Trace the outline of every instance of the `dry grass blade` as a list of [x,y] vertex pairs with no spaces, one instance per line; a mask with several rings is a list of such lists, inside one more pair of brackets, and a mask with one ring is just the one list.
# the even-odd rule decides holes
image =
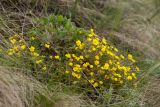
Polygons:
[[49,91],[47,87],[41,83],[33,79],[33,77],[29,77],[21,73],[20,69],[12,68],[8,68],[0,66],[0,107],[86,107],[90,106],[91,107],[95,107],[94,104],[89,103],[86,101],[82,100],[81,96],[73,95],[67,95],[63,93],[56,89],[54,92]]
[[51,101],[53,101],[50,98],[49,92],[45,86],[37,81],[30,78],[20,73],[18,73],[14,72],[14,69],[10,70],[5,69],[7,68],[1,67],[0,68],[0,92],[1,96],[0,101],[0,107],[30,107],[34,106],[34,98],[38,95],[42,95],[44,96]]
[[144,95],[142,99],[142,105],[141,103],[142,107],[159,107],[160,105],[160,101],[159,103],[160,99],[160,95],[159,97],[160,93],[160,83],[159,85],[160,80],[158,79],[152,79],[152,81],[150,81],[150,82],[146,88],[146,89],[143,95]]

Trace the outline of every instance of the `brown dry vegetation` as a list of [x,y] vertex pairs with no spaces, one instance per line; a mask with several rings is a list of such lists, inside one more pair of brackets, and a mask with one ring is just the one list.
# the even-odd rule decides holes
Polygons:
[[[45,86],[40,83],[39,82],[28,77],[22,74],[23,73],[15,72],[16,71],[20,71],[16,69],[8,69],[4,67],[0,67],[0,96],[1,94],[0,103],[0,107],[23,107],[27,106],[29,107],[33,106],[34,98],[36,95],[41,94],[49,94]],[[45,95],[47,96],[49,95]],[[50,99],[49,97],[48,99]]]
[[[2,67],[1,65],[0,70],[0,107],[85,107],[88,105],[87,102],[81,99],[80,96],[74,95],[67,95],[61,92],[57,92],[60,90],[62,90],[59,85],[59,90],[55,90],[55,92],[53,92],[49,91],[45,85],[39,82],[31,77],[29,77],[20,72],[22,71],[21,70],[14,68],[10,68]],[[47,102],[49,103],[47,105],[46,101]],[[93,106],[95,105],[91,105],[89,106]],[[45,100],[46,102],[44,102]]]
[[160,81],[159,79],[153,79],[153,80],[149,82],[148,86],[147,86],[145,91],[144,92],[144,96],[142,97],[143,99],[142,107],[159,107],[160,105],[160,101],[159,103],[160,99],[160,95],[159,97],[160,93],[160,83],[159,85]]

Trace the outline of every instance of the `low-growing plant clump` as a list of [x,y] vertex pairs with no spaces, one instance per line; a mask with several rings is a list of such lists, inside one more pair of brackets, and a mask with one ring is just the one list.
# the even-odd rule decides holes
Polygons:
[[135,80],[137,79],[136,74],[139,69],[135,64],[136,61],[131,54],[128,54],[127,58],[121,54],[120,53],[117,48],[114,47],[108,44],[105,38],[99,38],[94,32],[92,28],[89,34],[88,32],[87,39],[83,41],[77,40],[75,44],[75,48],[72,53],[68,53],[64,56],[68,59],[67,63],[67,67],[66,74],[71,74],[72,76],[73,77],[79,80],[79,84],[88,86],[89,84],[93,86],[95,88],[105,86],[103,87],[109,88],[109,86],[114,85],[112,86],[117,86],[125,84],[126,82],[130,82]]
[[[51,16],[40,18],[34,18],[33,20],[34,26],[28,28],[28,32],[22,33],[13,33],[7,37],[6,35],[4,36],[7,44],[2,50],[1,56],[5,63],[6,58],[10,63],[6,66],[10,66],[24,69],[25,67],[24,73],[34,76],[36,79],[45,84],[53,91],[53,85],[58,86],[62,84],[63,89],[66,93],[66,91],[72,88],[75,93],[80,93],[89,99],[95,103],[95,105],[103,104],[103,105],[116,103],[125,100],[123,93],[120,95],[119,93],[123,87],[127,87],[126,90],[133,88],[138,80],[138,74],[140,70],[138,66],[136,60],[131,53],[122,54],[120,50],[114,46],[104,37],[96,34],[95,29],[85,30],[81,28],[77,28],[70,20],[65,17],[61,16],[49,15]],[[114,100],[114,95],[123,98],[118,101]],[[130,91],[129,94],[133,94]],[[18,64],[14,62],[19,62]],[[12,61],[10,61],[11,57]],[[29,72],[26,71],[29,70]]]
[[[51,80],[55,78],[60,79],[56,82],[60,81],[66,83],[71,83],[75,84],[80,87],[84,87],[87,89],[109,89],[111,86],[116,89],[126,84],[133,85],[135,80],[136,82],[137,77],[136,75],[139,69],[136,65],[136,61],[130,53],[128,56],[125,56],[120,53],[118,49],[108,43],[104,37],[100,38],[94,31],[92,28],[90,31],[85,31],[77,29],[73,30],[76,31],[71,35],[70,39],[64,40],[65,36],[69,37],[65,31],[65,33],[62,31],[66,30],[65,26],[60,26],[61,30],[56,32],[63,33],[64,37],[57,37],[56,41],[51,41],[48,39],[43,40],[44,36],[46,38],[51,34],[56,33],[53,26],[55,20],[47,20],[50,19],[54,19],[58,17],[54,16],[51,16],[48,18],[44,18],[41,20],[45,21],[45,26],[52,26],[53,30],[48,27],[47,31],[43,31],[43,26],[39,29],[31,29],[27,36],[21,36],[17,34],[10,36],[8,40],[10,44],[10,48],[6,51],[9,56],[14,56],[18,58],[23,59],[30,65],[31,70],[33,70],[33,75],[36,77],[52,74],[54,74],[57,69],[58,71],[56,76],[49,76],[43,78],[43,80]],[[69,20],[67,20],[61,16],[59,18],[61,24]],[[68,45],[64,46],[66,41],[68,42]],[[71,29],[70,27],[66,29]],[[77,38],[73,37],[77,36]],[[59,43],[62,42],[64,43]]]

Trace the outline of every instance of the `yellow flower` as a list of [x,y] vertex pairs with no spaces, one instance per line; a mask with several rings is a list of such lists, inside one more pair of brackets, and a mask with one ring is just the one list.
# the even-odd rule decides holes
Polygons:
[[120,62],[116,62],[117,65],[120,65]]
[[128,54],[128,59],[132,59],[134,57],[130,54]]
[[117,77],[121,78],[122,76],[120,74],[116,74]]
[[13,49],[13,51],[17,52],[18,51],[18,47],[16,46],[14,46]]
[[126,66],[122,66],[121,65],[120,70],[124,70],[124,72],[129,72],[131,68]]
[[87,61],[86,63],[83,64],[83,67],[86,67],[90,65]]
[[99,60],[99,56],[97,54],[95,57],[96,60]]
[[88,42],[89,41],[93,40],[91,38],[87,38]]
[[75,58],[78,62],[80,59],[79,57],[75,57]]
[[51,55],[48,57],[51,59],[54,57]]
[[98,83],[96,81],[93,85],[93,87],[96,87],[94,88],[98,87]]
[[137,79],[136,78],[136,74],[134,73],[132,73],[133,78]]
[[115,59],[120,60],[119,56],[115,56]]
[[73,66],[73,63],[71,62],[70,61],[68,65],[70,66]]
[[46,66],[45,66],[41,69],[45,71],[47,68]]
[[116,71],[118,69],[114,67],[110,70],[112,71]]
[[77,40],[76,43],[77,46],[80,46],[81,45],[81,41],[79,40]]
[[75,77],[76,77],[77,74],[74,72],[72,72],[72,76]]
[[70,54],[66,54],[65,57],[67,58],[71,58],[71,55]]
[[90,75],[93,76],[94,74],[94,72],[90,72]]
[[89,37],[92,37],[94,35],[92,34],[88,34]]
[[84,56],[87,58],[90,56],[88,54]]
[[121,79],[120,84],[123,84],[123,81]]
[[111,56],[112,57],[116,55],[112,52],[107,50],[107,54]]
[[126,58],[121,54],[120,57],[122,59]]
[[132,58],[134,57],[130,54],[128,54],[128,59],[134,63],[135,62],[137,62]]
[[15,37],[16,37],[19,35],[17,34],[12,35]]
[[114,81],[118,81],[118,79],[116,78],[114,78]]
[[110,63],[108,64],[113,64],[112,60],[107,61]]
[[79,70],[76,66],[75,68],[74,66],[73,71],[75,71],[79,72]]
[[79,75],[78,73],[76,76],[77,79],[80,79],[81,77],[80,73]]
[[107,43],[105,38],[103,38],[102,41],[102,43],[106,45]]
[[67,70],[66,69],[65,73],[68,74],[71,72]]
[[38,64],[42,63],[42,62],[41,58],[40,60],[36,60],[36,64]]
[[80,59],[84,59],[84,57],[82,56],[80,56]]
[[12,39],[9,41],[13,44],[17,43],[16,42],[16,39]]
[[74,58],[78,57],[74,54],[72,54],[72,57]]
[[115,50],[113,51],[118,52],[118,49],[116,48],[113,49]]
[[8,55],[11,55],[9,56],[13,55],[13,52],[8,52]]
[[26,47],[26,45],[21,45],[21,49],[24,50]]
[[74,66],[80,69],[82,67],[78,64],[77,64]]
[[136,71],[140,71],[139,67],[136,66]]
[[104,83],[101,81],[98,82],[102,85]]
[[48,43],[44,44],[45,48],[50,48],[50,44],[46,44]]
[[94,47],[92,47],[92,51],[95,51],[97,49]]
[[97,38],[93,39],[92,44],[94,45],[98,45],[99,44],[99,40],[100,39]]
[[31,40],[35,40],[35,36],[34,38],[32,35]]
[[75,50],[78,50],[78,47],[75,47]]
[[104,63],[106,64],[102,67],[106,70],[109,68],[109,64],[108,63]]
[[101,74],[102,74],[106,73],[102,70],[97,71]]
[[127,78],[130,82],[132,80],[132,76],[128,76]]
[[80,49],[83,49],[85,45],[83,43],[77,47]]
[[91,65],[90,64],[90,68],[93,68],[95,66]]
[[32,46],[29,48],[30,52],[34,52],[35,51],[35,47],[33,46]]
[[137,61],[133,59],[131,61],[134,63]]
[[34,51],[33,56],[38,57],[39,55],[36,51],[35,53]]
[[89,79],[89,83],[92,83],[90,84],[94,83],[94,81],[92,78],[90,81]]
[[22,43],[22,39],[21,40],[20,38],[19,43]]
[[90,65],[89,62],[86,62],[87,65]]
[[59,57],[61,56],[57,55],[56,54],[55,59],[59,59],[58,60],[61,58]]
[[75,74],[77,73],[72,72],[72,76],[78,79],[82,78],[81,77],[81,75],[79,74]]
[[104,46],[102,45],[101,51],[104,52],[106,51],[106,46]]
[[83,65],[83,67],[87,67],[88,66],[85,62]]
[[90,32],[94,32],[94,29],[90,29]]
[[87,35],[90,37],[94,36],[95,34],[94,35],[94,31],[95,30],[91,29],[89,34]]
[[79,34],[82,34],[82,31],[79,31]]
[[99,52],[99,55],[102,56],[104,54],[101,52]]
[[97,60],[94,61],[95,65],[99,65],[99,61]]

